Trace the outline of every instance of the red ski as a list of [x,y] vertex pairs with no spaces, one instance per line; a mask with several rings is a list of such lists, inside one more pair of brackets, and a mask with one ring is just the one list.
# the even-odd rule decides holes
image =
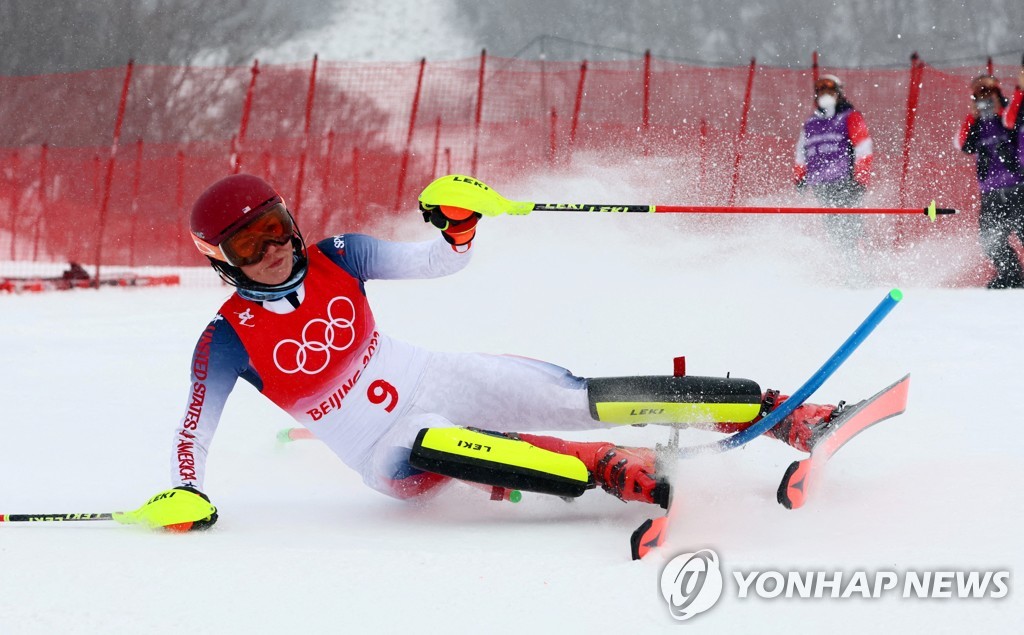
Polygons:
[[633,561],[643,558],[651,550],[664,544],[667,530],[669,517],[666,512],[665,516],[645,520],[643,524],[634,531],[631,537],[631,552]]
[[908,397],[910,374],[867,399],[844,409],[824,430],[824,434],[815,441],[809,457],[792,463],[785,473],[777,492],[777,500],[789,510],[804,506],[809,488],[813,486],[822,467],[835,452],[855,436],[872,425],[905,412]]

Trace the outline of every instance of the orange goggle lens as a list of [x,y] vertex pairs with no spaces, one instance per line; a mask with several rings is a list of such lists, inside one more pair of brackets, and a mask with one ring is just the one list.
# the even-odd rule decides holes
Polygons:
[[283,245],[294,237],[294,224],[290,215],[283,204],[278,204],[243,227],[221,243],[220,247],[228,263],[236,267],[251,265],[261,261],[271,244]]
[[816,93],[825,91],[830,90],[837,91],[838,88],[835,82],[831,80],[819,80],[815,85],[814,89]]

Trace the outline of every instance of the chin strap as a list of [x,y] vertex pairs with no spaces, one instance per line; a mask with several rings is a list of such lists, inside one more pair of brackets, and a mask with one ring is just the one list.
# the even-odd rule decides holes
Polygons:
[[236,287],[239,296],[247,300],[254,302],[268,302],[282,299],[295,292],[302,285],[305,275],[305,271],[303,271],[301,276],[296,276],[293,282],[290,280],[285,288],[265,291],[250,289],[239,286]]
[[308,261],[305,255],[305,251],[297,248],[292,273],[289,279],[279,285],[271,286],[261,285],[252,281],[244,275],[240,269],[223,262],[211,259],[211,263],[222,279],[230,285],[236,287],[238,294],[244,299],[255,302],[264,302],[276,300],[283,298],[297,289],[302,285],[308,269]]

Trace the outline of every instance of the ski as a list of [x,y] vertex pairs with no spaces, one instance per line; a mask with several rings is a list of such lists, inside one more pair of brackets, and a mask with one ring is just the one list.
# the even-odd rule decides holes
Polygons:
[[[675,458],[687,458],[704,454],[721,452],[741,446],[771,429],[806,401],[848,358],[902,299],[904,294],[898,289],[892,289],[887,295],[816,372],[785,401],[756,423],[725,439],[711,444],[682,448],[678,445],[678,429],[674,430],[667,448],[660,448],[666,455]],[[821,450],[816,457],[813,452],[809,462],[795,462],[786,473],[778,494],[778,500],[792,509],[794,499],[799,500],[797,507],[803,504],[803,490],[807,476],[817,464],[822,463],[852,436],[872,423],[901,412],[906,400],[905,387],[903,393],[903,405],[899,411],[847,429],[840,425],[819,439]],[[630,541],[632,558],[637,561],[652,549],[664,544],[672,508],[670,504],[664,518],[649,519],[634,531]],[[881,399],[884,394],[909,380],[909,376],[868,400],[850,408],[851,421],[859,410],[866,409],[877,398],[885,404],[895,400]]]
[[[671,499],[664,516],[645,520],[632,534],[630,541],[632,560],[640,560],[651,550],[664,544],[673,508]],[[762,419],[759,425],[766,430],[771,429],[805,402],[811,393],[808,387],[822,371],[819,371],[788,399]],[[688,448],[679,448],[679,428],[674,428],[669,443],[665,445],[658,445],[656,449],[667,460],[692,455],[685,452]],[[696,446],[707,448],[708,446]]]
[[[632,534],[630,540],[631,554],[632,560],[638,560],[644,557],[652,550],[663,545],[666,539],[670,520],[673,510],[671,497],[664,515],[659,517],[646,519]],[[769,429],[778,423],[786,416],[798,407],[806,400],[806,396],[800,398],[794,393],[784,404],[770,413],[761,421],[767,421]],[[674,459],[680,457],[680,450],[678,438],[679,429],[675,427],[670,442],[666,445],[658,445],[656,450],[668,459]]]
[[809,456],[802,460],[793,462],[785,472],[777,492],[777,501],[790,510],[803,506],[806,501],[809,487],[813,487],[823,466],[831,456],[855,436],[872,425],[903,413],[907,403],[910,376],[909,374],[867,399],[844,409],[826,428],[822,436],[815,441]]
[[664,544],[667,533],[671,509],[671,505],[665,515],[655,518],[650,518],[644,521],[633,533],[630,540],[632,559],[637,560],[641,559],[651,550]]
[[[808,485],[814,483],[822,467],[837,450],[866,428],[905,411],[908,395],[910,374],[865,400],[844,409],[826,428],[822,436],[816,440],[811,453],[806,459],[795,461],[788,468],[777,491],[777,500],[789,509],[799,508],[805,503]],[[667,536],[672,507],[671,502],[664,516],[646,519],[632,534],[630,540],[632,560],[643,559],[651,550],[663,545]]]

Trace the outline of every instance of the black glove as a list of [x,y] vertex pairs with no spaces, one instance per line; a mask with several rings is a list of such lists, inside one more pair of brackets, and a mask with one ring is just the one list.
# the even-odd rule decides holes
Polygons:
[[171,531],[182,532],[209,528],[216,523],[218,517],[217,510],[206,495],[191,486],[179,486],[174,488],[157,493],[138,509],[130,512],[114,512],[114,519],[125,524],[142,524],[154,528],[163,528]]
[[[207,530],[217,522],[217,508],[214,506],[212,514],[200,520],[192,520],[190,526],[185,527],[183,523],[176,528],[180,532],[201,532]],[[187,485],[178,485],[175,489],[193,493],[208,503],[212,504],[209,497],[198,490]]]
[[[218,513],[215,506],[213,513],[207,518],[191,522],[191,526],[186,528],[182,527],[180,531],[189,531],[206,530],[213,526],[218,521]],[[190,486],[179,486],[172,489],[187,491],[197,495],[210,504],[210,498],[202,492]]]
[[447,206],[433,206],[420,202],[420,208],[425,222],[430,223],[442,231],[443,236],[447,242],[455,247],[469,246],[474,237],[478,220],[483,216],[479,213],[462,208]]

